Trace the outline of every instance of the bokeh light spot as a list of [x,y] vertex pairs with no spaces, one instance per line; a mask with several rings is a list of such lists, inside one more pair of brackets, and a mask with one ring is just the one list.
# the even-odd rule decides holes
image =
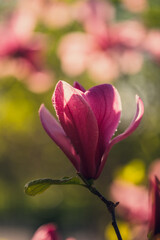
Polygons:
[[[131,231],[129,225],[127,223],[120,221],[119,220],[117,224],[118,224],[119,231],[120,229],[121,236],[123,236],[123,239],[127,240],[131,240],[132,239],[131,236]],[[105,230],[105,239],[108,240],[117,240],[117,237],[114,231],[112,224],[111,224],[107,225],[107,226]]]
[[140,159],[134,159],[130,161],[126,166],[122,168],[117,171],[117,174],[116,178],[120,180],[121,180],[135,184],[139,184],[142,183],[145,178],[145,166],[144,162]]

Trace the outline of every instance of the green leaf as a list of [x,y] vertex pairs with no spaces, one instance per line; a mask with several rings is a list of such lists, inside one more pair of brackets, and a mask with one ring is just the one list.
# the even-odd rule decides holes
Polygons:
[[26,194],[32,196],[36,196],[34,195],[40,194],[42,193],[52,185],[61,185],[72,184],[84,186],[82,185],[78,177],[65,177],[63,178],[58,180],[50,179],[42,179],[34,180],[30,182],[25,185],[25,189],[24,189]]

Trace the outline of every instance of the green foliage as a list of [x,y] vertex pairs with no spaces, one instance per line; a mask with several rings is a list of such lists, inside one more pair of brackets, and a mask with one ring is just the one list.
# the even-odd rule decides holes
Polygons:
[[146,26],[150,28],[160,28],[160,6],[154,6],[150,8],[144,12],[143,16],[143,20]]
[[34,196],[38,194],[42,193],[52,185],[66,185],[71,184],[84,186],[82,185],[78,177],[65,177],[59,180],[49,179],[42,179],[34,180],[30,182],[25,185],[25,192],[27,195]]
[[16,9],[16,4],[18,0],[10,0],[6,1],[0,0],[0,19],[2,19],[6,16],[5,15],[12,12],[15,7]]
[[121,0],[110,0],[111,3],[116,4],[120,4],[121,2]]

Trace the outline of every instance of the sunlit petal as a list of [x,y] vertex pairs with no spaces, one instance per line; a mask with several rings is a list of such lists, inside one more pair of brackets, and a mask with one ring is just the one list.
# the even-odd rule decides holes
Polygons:
[[97,121],[94,114],[86,100],[82,97],[83,92],[79,90],[74,88],[67,83],[60,80],[57,85],[53,96],[53,100],[55,107],[57,115],[63,128],[67,135],[70,139],[75,149],[81,160],[80,165],[80,170],[83,175],[86,176],[94,177],[96,167],[95,164],[95,156],[98,139],[98,130]]
[[62,127],[45,107],[43,104],[42,104],[39,111],[40,119],[42,124],[44,128],[47,133],[51,138],[62,150],[71,161],[72,163],[76,168],[78,171],[78,161],[76,161],[76,155],[73,147],[70,141],[66,135]]
[[116,143],[126,138],[134,132],[139,125],[144,113],[144,106],[142,101],[140,97],[138,96],[136,96],[137,108],[135,116],[130,125],[124,132],[113,139],[110,144],[110,148]]
[[109,84],[102,84],[104,85],[99,85],[92,88],[85,92],[84,97],[91,107],[94,113],[97,120],[99,131],[99,139],[98,143],[96,160],[97,167],[99,167],[102,155],[108,146],[109,142],[115,131],[119,123],[121,112],[121,102],[120,97],[117,90],[111,85]]

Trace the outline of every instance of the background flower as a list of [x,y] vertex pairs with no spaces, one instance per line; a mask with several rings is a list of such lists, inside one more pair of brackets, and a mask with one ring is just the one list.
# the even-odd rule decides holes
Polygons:
[[54,75],[49,72],[44,66],[45,39],[42,35],[38,34],[32,34],[35,26],[35,20],[33,16],[27,12],[20,10],[16,12],[14,12],[10,18],[3,23],[0,27],[0,64],[1,74],[0,72],[1,77],[12,76],[21,80],[26,84],[31,91],[38,92],[42,92],[47,91],[51,87],[53,83],[53,79]]
[[146,239],[148,233],[149,235],[156,236],[159,232],[159,194],[159,186],[158,188],[159,182],[158,178],[160,175],[160,161],[156,159],[151,165],[149,172],[149,190],[144,186],[137,186],[127,182],[123,181],[115,181],[111,186],[111,195],[116,202],[119,198],[120,204],[117,209],[119,213],[123,218],[131,223],[132,230],[134,235],[133,239],[138,239],[141,233],[143,233],[143,239]]

